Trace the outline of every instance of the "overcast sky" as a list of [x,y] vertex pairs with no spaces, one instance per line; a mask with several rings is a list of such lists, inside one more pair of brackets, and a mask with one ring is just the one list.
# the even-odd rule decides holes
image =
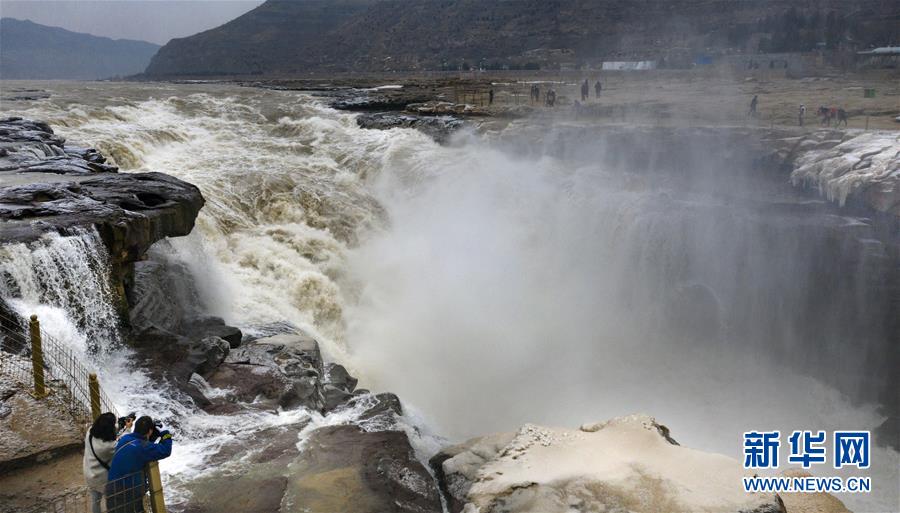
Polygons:
[[137,39],[162,44],[173,38],[186,36],[221,25],[261,4],[262,0],[38,0],[0,0],[0,16],[31,20],[41,24],[60,27],[73,31],[115,38]]

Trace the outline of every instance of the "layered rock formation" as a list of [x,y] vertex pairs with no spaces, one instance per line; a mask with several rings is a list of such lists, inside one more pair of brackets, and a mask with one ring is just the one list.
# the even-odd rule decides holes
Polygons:
[[447,493],[450,512],[480,513],[523,512],[540,513],[566,513],[570,511],[645,512],[700,512],[785,513],[784,505],[776,494],[745,494],[739,486],[744,473],[739,462],[721,455],[706,453],[680,446],[670,437],[666,428],[648,416],[634,415],[582,427],[578,430],[550,428],[527,425],[514,434],[497,435],[469,441],[462,445],[446,449],[430,461],[441,478],[442,489]]
[[69,146],[45,123],[13,118],[0,120],[0,218],[0,240],[7,242],[30,242],[49,232],[65,234],[76,228],[95,228],[99,232],[115,262],[135,261],[146,252],[153,243],[166,237],[187,235],[193,227],[194,221],[204,201],[197,187],[172,177],[159,173],[120,174],[94,149]]
[[0,241],[30,243],[47,234],[71,235],[86,230],[96,230],[105,245],[110,257],[112,280],[120,309],[125,307],[126,289],[132,280],[134,262],[142,258],[154,243],[167,237],[187,235],[193,228],[195,219],[204,203],[201,193],[195,186],[161,173],[122,174],[94,149],[69,145],[45,123],[17,118],[7,118],[0,121]]

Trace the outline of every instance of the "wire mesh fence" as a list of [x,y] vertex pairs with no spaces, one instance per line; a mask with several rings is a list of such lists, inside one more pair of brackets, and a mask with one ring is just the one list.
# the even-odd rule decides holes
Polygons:
[[39,366],[43,370],[44,380],[50,392],[58,395],[70,415],[87,423],[93,420],[92,411],[111,412],[119,416],[115,406],[108,396],[98,388],[92,395],[89,383],[93,370],[83,358],[71,348],[47,333],[42,329],[38,329],[41,343],[40,362],[36,362],[31,339],[31,327],[27,321],[0,314],[0,376],[24,387],[34,388],[36,371]]
[[137,513],[150,511],[150,484],[147,478],[147,472],[140,471],[109,482],[106,487],[104,497],[106,510],[110,513]]
[[162,490],[153,490],[147,477],[147,472],[139,471],[127,475],[108,483],[102,493],[94,493],[88,490],[82,490],[76,491],[49,499],[43,503],[16,509],[17,513],[91,513],[95,511],[100,511],[104,513],[143,513],[152,511],[150,498],[153,493],[162,493]]
[[[95,412],[111,412],[119,416],[114,404],[92,378],[93,370],[80,354],[45,331],[23,319],[0,313],[0,378],[11,385],[36,391],[40,382],[51,396],[52,407],[64,409],[83,429],[92,421]],[[102,496],[83,489],[63,494],[35,505],[17,509],[18,513],[67,513],[100,511],[106,513],[134,513],[151,511],[151,497],[156,497],[156,503],[162,504],[163,493],[157,469],[155,481],[158,489],[151,489],[148,468],[108,482]],[[36,351],[32,339],[35,334],[40,334],[40,350]]]

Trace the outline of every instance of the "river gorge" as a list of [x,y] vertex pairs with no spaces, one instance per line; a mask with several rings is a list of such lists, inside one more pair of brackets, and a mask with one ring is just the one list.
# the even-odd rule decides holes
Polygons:
[[[20,316],[38,313],[47,330],[90,359],[120,410],[150,412],[176,428],[176,452],[163,465],[172,504],[182,511],[215,511],[217,469],[246,446],[266,446],[273,434],[301,447],[340,447],[344,432],[329,440],[315,430],[353,425],[371,433],[405,432],[420,466],[409,479],[433,480],[428,461],[445,446],[484,434],[515,431],[525,423],[572,427],[640,412],[655,416],[684,446],[741,458],[741,433],[756,429],[867,429],[877,433],[872,461],[876,493],[841,497],[853,511],[894,511],[898,498],[897,418],[900,414],[900,216],[897,132],[814,131],[808,135],[744,127],[593,125],[566,117],[517,119],[481,128],[463,128],[441,143],[415,128],[368,129],[358,126],[356,114],[333,109],[326,98],[303,92],[217,84],[59,82],[21,85],[46,90],[48,98],[3,100],[2,115],[45,121],[69,143],[95,148],[124,174],[164,173],[198,188],[205,204],[175,183],[165,199],[193,205],[189,221],[166,217],[169,236],[128,256],[109,251],[111,236],[87,226],[27,241],[0,240],[0,293]],[[319,362],[304,361],[336,384],[339,364],[367,391],[398,394],[404,412],[388,425],[373,426],[371,412],[385,397],[346,390],[339,408],[328,397],[235,410],[223,400],[230,379],[211,369],[198,386],[190,371],[178,378],[160,363],[140,363],[169,342],[130,343],[128,325],[137,313],[169,319],[219,317],[252,340],[295,333],[318,342]],[[267,486],[279,471],[259,460],[235,458],[238,469]],[[832,173],[833,167],[853,158],[872,173]],[[282,456],[296,475],[311,471],[305,459]],[[188,377],[203,397],[186,395]],[[274,495],[290,497],[291,483]]]

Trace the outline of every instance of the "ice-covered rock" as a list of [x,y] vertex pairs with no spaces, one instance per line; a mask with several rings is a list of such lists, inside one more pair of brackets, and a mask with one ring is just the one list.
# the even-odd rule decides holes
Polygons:
[[784,513],[784,505],[776,494],[746,494],[740,485],[745,472],[739,462],[726,456],[704,452],[680,446],[670,437],[667,429],[646,415],[632,415],[597,424],[585,425],[579,430],[525,425],[514,436],[497,435],[467,442],[461,446],[442,451],[446,457],[431,460],[440,470],[441,487],[447,494],[451,512],[480,513],[567,513],[571,511],[610,512],[703,512]]
[[892,131],[848,131],[841,140],[828,139],[819,141],[812,138],[806,139],[796,147],[794,165],[791,180],[794,185],[815,188],[826,198],[843,206],[849,200],[855,200],[878,211],[900,216],[900,133]]
[[478,471],[487,463],[497,457],[500,452],[514,439],[516,433],[499,433],[468,440],[461,444],[443,449],[429,461],[434,471],[447,502],[448,508],[451,513],[458,513],[465,507],[468,492],[472,485],[478,478]]

